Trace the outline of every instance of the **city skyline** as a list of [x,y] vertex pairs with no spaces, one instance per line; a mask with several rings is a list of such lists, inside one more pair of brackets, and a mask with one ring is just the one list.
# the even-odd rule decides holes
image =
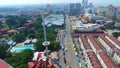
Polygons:
[[[19,5],[22,4],[22,5],[26,4],[24,5],[29,4],[49,4],[62,3],[82,3],[82,0],[48,0],[50,1],[46,0],[42,1],[43,0],[35,0],[37,1],[33,0],[28,0],[30,1],[26,0],[0,0],[0,6],[13,5]],[[89,3],[93,3],[93,5],[100,6],[109,6],[107,5],[111,4],[115,6],[120,6],[120,1],[118,0],[88,0]]]

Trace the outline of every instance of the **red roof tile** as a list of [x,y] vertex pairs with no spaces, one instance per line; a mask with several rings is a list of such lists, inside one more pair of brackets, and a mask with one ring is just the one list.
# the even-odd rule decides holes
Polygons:
[[13,33],[15,31],[12,29],[7,31],[9,33]]
[[99,61],[94,52],[87,52],[87,54],[91,63],[93,68],[102,68],[102,67]]
[[28,64],[29,68],[44,68],[46,64],[46,68],[58,68],[56,66],[48,61],[39,60],[41,61],[33,62],[28,62]]
[[108,68],[118,68],[118,67],[107,54],[103,52],[100,52],[99,54],[102,59],[106,65],[107,67]]
[[97,58],[91,58],[91,62],[95,61],[99,61],[98,60]]
[[117,54],[120,58],[120,52],[117,52]]
[[88,34],[97,35],[104,34],[104,31],[100,30],[98,30],[94,32],[78,32],[77,34],[77,32],[72,35],[74,36],[79,36],[83,34]]
[[117,48],[109,41],[105,38],[106,37],[102,35],[98,36],[109,46],[112,50],[116,50]]
[[0,68],[10,68],[10,64],[9,66],[7,63],[0,59]]
[[25,23],[24,26],[28,26],[28,27],[32,25],[34,23],[30,22],[29,23]]
[[88,35],[88,37],[94,46],[96,50],[103,50],[101,46],[100,48],[100,46],[97,42],[92,35]]
[[28,67],[31,68],[35,68],[35,66],[34,62],[28,62]]
[[86,49],[91,49],[91,48],[88,42],[85,38],[85,36],[80,36],[81,39],[83,43],[85,49],[88,50]]
[[119,41],[114,37],[107,34],[105,35],[108,37],[119,46],[120,46],[120,41]]
[[7,28],[1,28],[0,31],[7,31]]
[[94,65],[93,68],[103,68],[99,65]]

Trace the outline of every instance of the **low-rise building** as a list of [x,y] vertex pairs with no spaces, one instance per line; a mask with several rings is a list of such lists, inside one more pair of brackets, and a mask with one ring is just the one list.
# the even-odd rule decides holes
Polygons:
[[64,23],[64,16],[61,14],[52,14],[48,16],[45,18],[45,25],[49,26],[50,24],[56,26],[62,26]]
[[26,28],[32,27],[33,23],[32,22],[28,22],[24,24],[24,27],[28,27]]
[[12,29],[10,30],[8,30],[7,33],[12,33],[16,32]]
[[24,41],[24,45],[28,45],[33,44],[38,40],[36,39],[28,39]]
[[[108,34],[100,33],[96,33],[92,32],[94,33],[88,33],[90,32],[86,33],[82,32],[78,34],[75,35],[78,35],[80,43],[81,48],[83,51],[83,55],[84,53],[85,59],[87,64],[86,64],[88,68],[118,68],[117,64],[119,64],[120,60],[120,56],[119,56],[120,54],[118,46],[119,47],[119,43],[120,42],[115,42],[117,39],[113,41],[112,42],[113,38],[111,41],[106,38],[107,36],[108,38],[112,39],[108,36],[106,35]],[[117,45],[116,43],[117,43],[118,43]]]
[[7,33],[7,28],[1,28],[0,31],[2,35]]

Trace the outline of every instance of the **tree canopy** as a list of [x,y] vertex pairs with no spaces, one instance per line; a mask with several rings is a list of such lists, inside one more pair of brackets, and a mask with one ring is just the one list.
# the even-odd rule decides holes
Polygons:
[[0,57],[1,59],[5,59],[6,57],[6,50],[10,47],[7,45],[0,45]]
[[13,40],[19,43],[20,42],[21,42],[25,41],[25,37],[24,33],[17,33],[13,36]]
[[15,16],[11,15],[9,15],[5,17],[7,25],[11,28],[17,28],[23,26],[24,23],[27,23],[25,22],[31,18],[27,15],[19,15],[21,16],[13,15]]
[[120,36],[120,32],[113,32],[112,35],[117,38]]
[[6,59],[6,63],[7,62],[11,65],[16,68],[29,68],[27,66],[27,62],[31,60],[31,55],[32,57],[33,53],[32,51],[28,49],[29,50],[24,50],[23,52],[15,54],[15,55],[11,57]]
[[44,51],[45,49],[45,48],[42,44],[44,41],[44,39],[40,39],[35,43],[36,51]]

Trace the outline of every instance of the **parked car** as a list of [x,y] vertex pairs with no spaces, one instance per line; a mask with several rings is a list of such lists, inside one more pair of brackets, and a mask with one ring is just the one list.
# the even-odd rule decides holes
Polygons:
[[64,56],[63,59],[64,63],[67,63],[66,58]]
[[78,62],[80,62],[80,56],[76,56]]

